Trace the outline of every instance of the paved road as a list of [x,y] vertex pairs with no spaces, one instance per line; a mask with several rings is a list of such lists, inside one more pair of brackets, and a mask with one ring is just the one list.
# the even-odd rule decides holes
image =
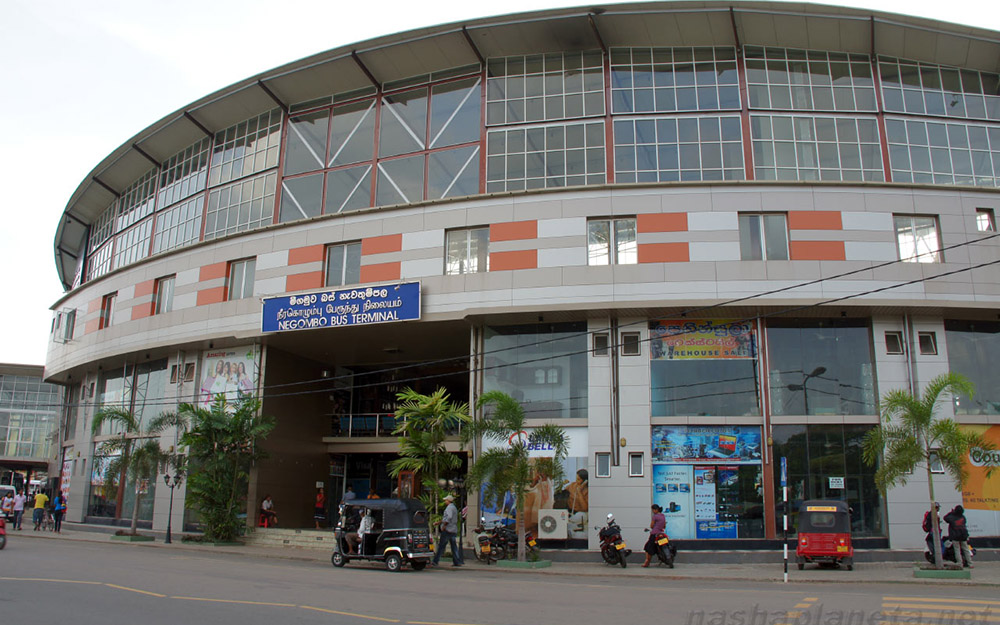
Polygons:
[[114,624],[241,623],[328,623],[351,625],[385,622],[413,625],[558,625],[656,623],[703,625],[771,625],[829,623],[887,625],[893,623],[1000,623],[1000,597],[995,586],[946,586],[938,584],[890,584],[853,577],[851,582],[778,584],[747,579],[669,579],[598,567],[585,575],[501,571],[473,566],[457,569],[448,566],[417,572],[390,573],[371,564],[337,569],[320,559],[291,559],[242,554],[104,542],[35,539],[12,541],[0,556],[0,614],[21,614],[33,621]]

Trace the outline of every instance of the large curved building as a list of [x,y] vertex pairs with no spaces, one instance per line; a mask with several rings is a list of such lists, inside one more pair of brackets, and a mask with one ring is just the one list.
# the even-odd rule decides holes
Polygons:
[[[55,231],[55,261],[67,293],[57,302],[45,380],[66,385],[71,410],[63,431],[63,486],[69,490],[71,521],[121,517],[136,489],[104,474],[108,459],[95,456],[89,424],[95,408],[116,402],[149,417],[180,402],[257,392],[278,423],[249,487],[254,502],[270,491],[286,525],[311,526],[314,489],[392,492],[385,465],[398,449],[391,432],[396,391],[447,387],[453,398],[472,403],[486,390],[503,389],[522,401],[532,425],[553,421],[565,427],[571,440],[564,481],[553,481],[540,463],[524,517],[552,546],[595,546],[587,517],[614,512],[632,542],[640,541],[652,502],[663,505],[673,538],[759,541],[780,535],[784,457],[791,512],[806,498],[846,499],[853,508],[853,531],[873,545],[921,547],[926,475],[881,497],[860,454],[860,439],[877,421],[877,398],[892,388],[917,390],[942,371],[961,371],[978,389],[940,409],[1000,442],[1000,276],[996,216],[1000,205],[1000,33],[906,16],[806,4],[667,2],[544,11],[425,28],[330,50],[223,88],[144,128],[95,167],[71,197]],[[1000,477],[976,474],[991,456],[977,455],[965,494],[938,478],[937,495],[946,506],[964,500],[975,538],[1000,536]],[[151,482],[140,514],[155,527],[166,527],[169,491]]]

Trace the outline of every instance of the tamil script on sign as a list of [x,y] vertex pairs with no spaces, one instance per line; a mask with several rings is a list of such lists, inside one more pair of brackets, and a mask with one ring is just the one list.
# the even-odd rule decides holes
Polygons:
[[420,286],[419,281],[374,287],[363,287],[323,291],[268,298],[263,299],[262,332],[276,332],[364,325],[420,319]]

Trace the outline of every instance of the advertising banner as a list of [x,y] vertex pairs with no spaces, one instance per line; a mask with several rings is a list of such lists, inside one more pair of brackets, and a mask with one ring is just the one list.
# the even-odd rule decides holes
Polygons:
[[671,538],[682,539],[694,538],[694,495],[691,488],[693,467],[689,465],[673,465],[661,464],[653,466],[653,483],[654,487],[653,502],[661,506],[666,520],[666,532]]
[[708,360],[731,359],[751,359],[756,357],[754,327],[752,323],[729,320],[664,320],[650,322],[651,360],[676,360],[691,359]]
[[286,296],[263,298],[262,332],[277,332],[375,324],[420,319],[420,282],[410,282],[374,287],[359,287],[336,290],[332,289]]
[[694,468],[694,508],[696,521],[717,521],[716,503],[715,467],[710,468]]
[[243,397],[253,396],[257,388],[259,369],[258,349],[254,344],[249,346],[207,351],[203,353],[202,358],[200,389],[197,403],[199,407],[209,408],[219,394],[224,395],[228,402],[234,402]]
[[[994,449],[988,450],[977,448],[971,450],[966,460],[965,466],[968,476],[963,492],[963,506],[970,510],[981,510],[1000,511],[1000,471],[996,470],[1000,467],[1000,426],[974,425],[962,425],[962,430],[966,432],[975,432],[988,441],[992,442]],[[994,474],[987,475],[991,467]]]
[[757,426],[652,426],[652,463],[716,463],[723,462],[727,464],[759,464],[761,460],[761,428]]

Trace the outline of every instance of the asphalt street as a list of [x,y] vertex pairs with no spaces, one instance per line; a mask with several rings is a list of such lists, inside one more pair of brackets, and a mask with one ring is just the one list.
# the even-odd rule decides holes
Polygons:
[[669,578],[631,574],[608,567],[595,567],[586,575],[504,571],[473,565],[391,573],[376,565],[354,564],[336,570],[327,559],[294,559],[261,555],[107,542],[48,539],[16,537],[0,555],[0,615],[18,614],[33,621],[115,624],[240,623],[334,623],[347,625],[384,622],[412,625],[558,625],[644,623],[707,625],[777,625],[826,623],[888,625],[899,623],[1000,623],[1000,598],[995,585],[895,584],[843,575],[844,582],[783,584],[756,580],[752,568],[743,571],[747,579]]

